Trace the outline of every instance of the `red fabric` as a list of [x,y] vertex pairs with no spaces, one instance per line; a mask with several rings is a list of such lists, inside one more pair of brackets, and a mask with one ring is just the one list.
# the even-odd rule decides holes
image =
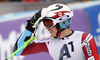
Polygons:
[[40,0],[23,0],[26,2],[35,2]]
[[87,33],[83,33],[82,38],[82,44],[83,42],[86,38],[88,35]]
[[98,52],[94,39],[92,38],[90,42],[90,47],[91,45],[92,52],[94,56],[95,60],[99,60],[99,58],[98,54],[99,56]]
[[[99,56],[95,42],[93,38],[89,41],[89,47],[92,52],[93,53],[89,56],[85,45],[81,48],[83,48],[83,51],[86,57],[86,60],[88,60],[89,57],[94,56],[94,58],[95,60],[99,60]],[[87,33],[83,33],[82,38],[82,44],[83,42],[86,38],[88,35]]]
[[100,56],[99,54],[99,58],[100,60]]
[[47,47],[45,43],[34,43],[29,45],[24,49],[24,50],[21,55],[26,55],[33,54],[41,52],[48,52],[48,51]]

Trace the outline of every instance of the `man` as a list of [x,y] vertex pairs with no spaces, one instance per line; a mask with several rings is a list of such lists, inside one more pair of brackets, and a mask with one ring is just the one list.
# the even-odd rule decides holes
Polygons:
[[47,40],[49,41],[43,41],[45,42],[38,43],[35,41],[27,46],[17,53],[16,52],[16,56],[22,55],[26,55],[33,54],[41,52],[46,52],[50,53],[51,57],[55,60],[99,60],[98,52],[96,46],[96,45],[92,36],[93,35],[83,32],[79,31],[75,31],[71,30],[69,26],[71,23],[71,22],[73,15],[73,11],[67,6],[63,4],[59,3],[51,5],[49,7],[41,9],[41,10],[34,15],[31,19],[26,22],[28,22],[25,30],[21,35],[17,41],[14,48],[14,52],[16,50],[24,44],[26,40],[27,41],[31,36],[31,35],[35,30],[35,29],[40,22],[43,21],[43,23],[47,30],[50,32],[51,36],[48,36],[44,38],[40,39],[40,41]]

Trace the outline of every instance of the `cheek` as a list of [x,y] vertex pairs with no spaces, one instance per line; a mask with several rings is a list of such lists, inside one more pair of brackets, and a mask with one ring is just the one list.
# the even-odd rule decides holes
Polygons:
[[57,31],[57,30],[55,30],[54,32],[56,35]]
[[57,30],[58,29],[54,28],[52,33],[51,34],[52,36],[56,36],[57,32]]

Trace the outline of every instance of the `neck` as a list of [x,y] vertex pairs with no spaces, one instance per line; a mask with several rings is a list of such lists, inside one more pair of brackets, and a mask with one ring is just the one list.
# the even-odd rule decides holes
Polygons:
[[66,36],[70,35],[72,33],[72,29],[71,31],[69,26],[68,28],[67,28],[63,31],[62,31],[60,36],[58,37],[63,38]]

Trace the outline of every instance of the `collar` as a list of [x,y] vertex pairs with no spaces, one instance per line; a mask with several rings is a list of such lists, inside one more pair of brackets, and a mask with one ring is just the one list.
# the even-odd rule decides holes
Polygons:
[[53,37],[53,40],[58,39],[63,40],[70,39],[68,37],[72,35],[74,32],[72,29],[72,33],[67,36],[63,37],[65,38]]

